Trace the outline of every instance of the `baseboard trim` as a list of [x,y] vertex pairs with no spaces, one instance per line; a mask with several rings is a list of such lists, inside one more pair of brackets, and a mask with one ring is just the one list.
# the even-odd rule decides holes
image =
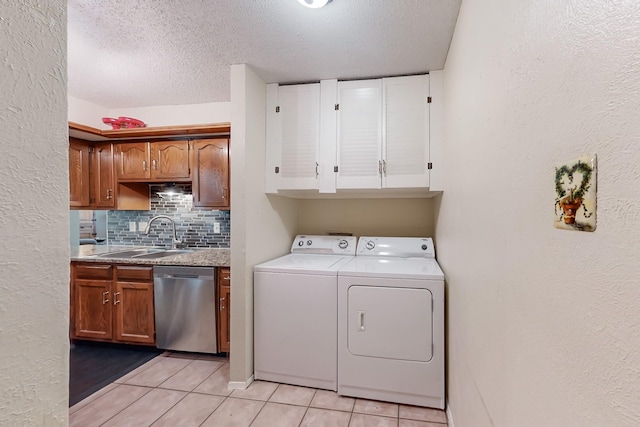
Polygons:
[[454,424],[450,403],[447,400],[446,412],[447,422],[447,426],[450,427],[455,427]]
[[227,389],[232,390],[240,389],[241,390],[247,389],[252,382],[254,382],[254,375],[250,375],[252,376],[245,381],[229,381],[228,384]]

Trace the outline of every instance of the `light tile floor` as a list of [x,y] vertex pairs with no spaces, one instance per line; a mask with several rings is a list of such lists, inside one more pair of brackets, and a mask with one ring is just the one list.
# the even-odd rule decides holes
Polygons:
[[197,355],[168,352],[155,358],[70,408],[70,426],[86,427],[97,426],[158,426],[275,427],[446,427],[447,420],[444,411],[368,400],[343,397],[329,391],[261,381],[254,382],[245,390],[228,390],[229,364],[227,359],[204,355]]

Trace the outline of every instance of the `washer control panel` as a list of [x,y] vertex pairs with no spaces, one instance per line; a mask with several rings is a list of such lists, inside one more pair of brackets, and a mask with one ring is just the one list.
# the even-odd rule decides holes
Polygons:
[[355,255],[356,249],[357,238],[353,236],[336,236],[314,235],[298,235],[294,240],[291,249],[292,253],[327,254]]
[[356,254],[358,256],[383,256],[409,258],[413,257],[430,258],[435,258],[435,251],[432,238],[417,238],[395,237],[363,237],[359,237]]

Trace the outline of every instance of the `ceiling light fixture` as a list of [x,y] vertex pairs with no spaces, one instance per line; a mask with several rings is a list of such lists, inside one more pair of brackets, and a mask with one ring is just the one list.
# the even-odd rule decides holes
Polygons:
[[301,4],[309,8],[320,8],[326,5],[333,0],[298,0],[300,4]]

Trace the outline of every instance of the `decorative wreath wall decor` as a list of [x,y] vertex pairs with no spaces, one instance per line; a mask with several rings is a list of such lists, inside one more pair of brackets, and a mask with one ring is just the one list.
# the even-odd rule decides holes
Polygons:
[[554,223],[557,228],[584,231],[594,231],[596,226],[594,213],[596,206],[595,188],[594,179],[596,171],[595,155],[573,160],[555,168],[555,190],[556,194],[555,205],[555,219]]

